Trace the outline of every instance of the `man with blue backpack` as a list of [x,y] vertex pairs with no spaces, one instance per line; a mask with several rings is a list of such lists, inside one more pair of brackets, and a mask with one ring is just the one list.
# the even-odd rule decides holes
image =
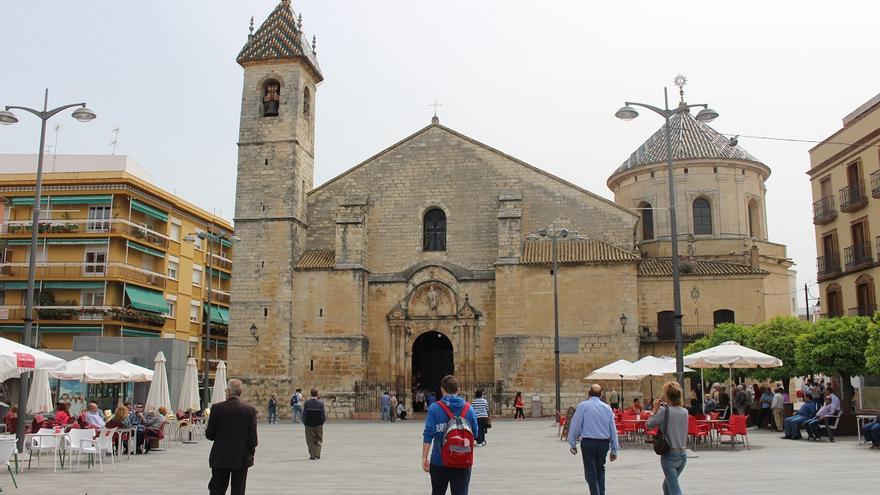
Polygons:
[[475,446],[474,432],[479,430],[475,413],[468,403],[458,395],[459,385],[456,378],[450,374],[441,379],[442,398],[430,406],[427,412],[423,436],[422,463],[424,471],[430,473],[432,488],[432,495],[445,495],[448,486],[452,495],[467,495],[473,461],[473,454]]

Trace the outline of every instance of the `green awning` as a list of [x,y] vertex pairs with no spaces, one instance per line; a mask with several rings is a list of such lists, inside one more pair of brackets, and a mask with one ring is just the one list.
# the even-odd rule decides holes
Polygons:
[[121,330],[121,337],[136,337],[157,338],[161,338],[161,334],[156,332],[147,331],[143,330],[133,329],[123,327]]
[[210,316],[211,322],[225,325],[229,325],[229,310],[228,308],[211,305],[210,310],[211,315]]
[[[12,239],[7,241],[6,240],[6,244],[10,246],[31,245],[31,239]],[[45,243],[45,239],[38,239],[38,245],[41,245]]]
[[23,333],[23,326],[19,325],[0,325],[0,333]]
[[128,247],[137,251],[156,257],[164,259],[165,254],[157,250],[151,248],[131,241],[127,241]]
[[168,305],[164,297],[163,293],[159,291],[155,291],[131,285],[126,285],[125,291],[130,303],[130,307],[146,311],[163,314],[167,311]]
[[224,340],[216,340],[212,339],[212,343],[216,345],[218,347],[228,347],[228,342]]
[[[35,197],[15,197],[10,199],[13,206],[22,206],[33,205]],[[48,198],[45,196],[41,196],[41,203],[45,203],[48,202]]]
[[41,334],[93,334],[102,335],[102,327],[98,326],[50,326],[40,325],[38,331]]
[[131,207],[132,209],[140,212],[164,222],[168,222],[168,214],[158,209],[153,207],[132,198],[131,203]]
[[230,248],[232,247],[232,242],[229,240],[225,238],[221,238],[221,245],[225,247]]
[[55,205],[78,204],[111,204],[112,200],[112,195],[85,195],[83,196],[52,196],[50,199],[51,204]]
[[[40,238],[38,241],[38,245],[48,244],[49,245],[109,245],[109,238],[88,238],[84,239],[62,238]],[[30,245],[31,241],[30,239],[15,239],[7,241],[7,245]]]
[[[27,289],[27,281],[10,281],[8,282],[0,282],[0,288],[8,290],[23,290]],[[36,282],[35,287],[39,289],[39,282]]]
[[222,271],[216,270],[215,271],[213,268],[208,270],[208,274],[213,277],[220,276],[218,277],[222,280],[230,280],[231,276],[227,273]]
[[80,281],[48,281],[43,283],[43,289],[104,289],[104,282]]

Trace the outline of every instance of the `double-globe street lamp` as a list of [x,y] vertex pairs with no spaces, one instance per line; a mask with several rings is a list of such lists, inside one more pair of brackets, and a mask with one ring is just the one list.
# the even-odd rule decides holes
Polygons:
[[220,233],[209,232],[202,232],[192,233],[184,237],[184,241],[191,243],[195,243],[197,238],[207,243],[206,270],[207,288],[207,296],[204,298],[206,307],[206,316],[204,319],[204,325],[206,338],[203,353],[204,365],[202,407],[207,409],[209,402],[209,354],[211,342],[211,322],[212,314],[211,310],[212,286],[212,274],[213,270],[212,263],[214,242],[221,243],[225,240],[232,242],[236,242],[241,239],[234,235],[230,236]]
[[[31,242],[29,250],[28,272],[24,324],[23,345],[32,346],[32,332],[37,248],[40,214],[43,164],[47,121],[58,113],[70,108],[79,107],[72,112],[72,117],[81,122],[90,122],[96,118],[96,114],[91,110],[87,108],[85,103],[78,103],[63,105],[53,109],[48,109],[48,88],[45,92],[43,110],[39,110],[21,106],[6,106],[4,111],[0,111],[0,124],[11,125],[20,121],[11,110],[21,110],[33,114],[41,120],[41,128],[34,195],[33,216],[31,231]],[[25,433],[26,412],[24,406],[27,402],[29,383],[29,373],[24,373],[20,376],[19,397],[19,412],[16,430],[18,441],[18,451],[22,453]]]
[[585,238],[577,232],[572,232],[565,228],[555,230],[543,228],[527,236],[527,240],[535,241],[544,239],[551,241],[551,251],[553,286],[554,330],[555,377],[555,409],[558,422],[561,411],[561,398],[560,363],[559,318],[557,277],[558,261],[558,241],[562,239],[573,240],[584,240]]
[[[615,113],[615,117],[625,121],[631,121],[640,115],[634,107],[640,107],[648,109],[658,114],[665,119],[665,128],[667,155],[667,176],[669,196],[669,216],[671,228],[671,248],[674,309],[674,320],[673,325],[676,355],[676,377],[679,384],[684,388],[683,373],[683,338],[681,322],[682,317],[680,283],[680,261],[678,255],[678,238],[676,212],[676,199],[672,150],[670,120],[675,115],[685,113],[695,107],[703,107],[694,118],[700,122],[710,122],[717,118],[719,113],[709,108],[707,104],[687,104],[683,102],[674,109],[669,109],[668,90],[664,87],[664,108],[642,103],[628,102]],[[675,84],[681,89],[687,81],[684,77],[680,75],[675,78]]]

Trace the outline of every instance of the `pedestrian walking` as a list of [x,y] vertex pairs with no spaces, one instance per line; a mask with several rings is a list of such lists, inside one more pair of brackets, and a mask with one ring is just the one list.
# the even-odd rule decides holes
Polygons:
[[620,394],[615,390],[617,389],[613,389],[608,395],[608,402],[612,409],[619,409],[620,405]]
[[275,424],[277,421],[277,408],[278,402],[275,393],[272,393],[268,403],[268,424]]
[[451,375],[447,375],[441,381],[442,397],[428,408],[423,433],[422,466],[424,471],[430,474],[433,495],[445,495],[448,487],[451,491],[451,495],[467,495],[471,474],[471,467],[473,460],[474,441],[473,432],[478,431],[478,425],[474,410],[465,400],[458,396],[459,386],[457,379]]
[[524,407],[522,394],[519,390],[515,395],[514,404],[515,409],[515,413],[514,420],[520,419],[525,420],[524,411]]
[[293,424],[295,424],[302,421],[303,409],[303,399],[301,389],[297,388],[291,398],[290,404],[291,404]]
[[392,394],[390,400],[389,418],[391,422],[396,422],[396,414],[398,403],[398,399],[396,394]]
[[598,384],[592,384],[589,390],[589,398],[578,405],[571,422],[568,435],[568,441],[572,455],[577,455],[578,451],[577,442],[580,438],[580,444],[585,478],[591,495],[605,495],[605,461],[610,449],[609,460],[616,461],[619,448],[616,427],[614,421],[614,414],[610,407],[600,400],[602,389]]
[[239,379],[232,379],[227,382],[226,393],[226,400],[213,405],[204,436],[213,442],[208,463],[213,473],[208,486],[210,495],[225,495],[231,479],[231,495],[241,495],[245,493],[247,473],[249,467],[253,466],[255,450],[257,446],[257,414],[255,408],[241,401],[242,383]]
[[664,401],[658,400],[653,409],[653,414],[646,424],[646,428],[659,428],[668,446],[668,452],[661,455],[660,464],[665,477],[662,486],[664,495],[682,495],[679,480],[687,461],[688,412],[682,405],[682,390],[677,382],[667,382],[663,387]]
[[392,421],[390,415],[391,410],[391,398],[388,391],[384,391],[381,400],[381,422],[383,423]]
[[302,420],[304,425],[306,442],[310,457],[309,460],[319,460],[321,457],[321,452],[323,437],[323,426],[326,421],[326,411],[323,402],[319,399],[317,389],[310,390],[310,399],[304,403]]
[[491,426],[488,410],[488,401],[483,396],[483,390],[478,388],[475,392],[475,397],[472,403],[472,406],[477,419],[478,427],[478,432],[476,438],[476,443],[482,446],[486,446],[486,435],[487,431]]

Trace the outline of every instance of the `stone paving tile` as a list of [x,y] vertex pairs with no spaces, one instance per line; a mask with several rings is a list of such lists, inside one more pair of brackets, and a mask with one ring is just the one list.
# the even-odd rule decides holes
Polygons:
[[[325,425],[325,445],[321,461],[309,461],[301,425],[260,425],[256,464],[249,472],[248,493],[271,494],[319,493],[324,494],[430,494],[428,477],[420,469],[421,422],[411,421],[388,424],[342,421]],[[799,493],[825,493],[855,495],[876,493],[880,484],[880,452],[856,445],[855,438],[840,438],[837,443],[780,440],[777,434],[750,430],[751,450],[699,450],[697,458],[689,459],[682,482],[686,494],[781,494],[783,485],[798,489]],[[586,494],[580,458],[569,454],[566,444],[554,440],[555,429],[548,420],[509,421],[497,420],[488,435],[489,446],[478,449],[471,487],[471,494]],[[196,445],[175,445],[166,453],[156,452],[121,461],[114,473],[108,465],[102,475],[96,469],[53,473],[50,462],[43,462],[43,468],[19,475],[20,489],[15,492],[7,474],[0,472],[0,481],[5,493],[69,495],[127,495],[205,493],[210,472],[206,463],[211,442],[203,441]],[[620,460],[608,464],[608,494],[659,493],[662,476],[657,458],[650,449],[629,448],[621,452]],[[800,481],[810,485],[806,492],[801,491]]]

